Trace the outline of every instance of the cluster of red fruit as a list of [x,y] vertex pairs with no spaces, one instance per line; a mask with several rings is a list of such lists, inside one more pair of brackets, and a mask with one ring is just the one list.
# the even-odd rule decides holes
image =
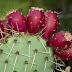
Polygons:
[[[13,30],[20,32],[22,32],[26,33],[27,31],[31,34],[33,34],[33,35],[38,33],[38,34],[40,33],[43,38],[47,40],[48,40],[47,43],[48,46],[52,46],[53,48],[54,53],[63,59],[72,59],[72,46],[71,42],[72,40],[72,36],[69,32],[61,31],[55,34],[52,33],[54,33],[57,28],[59,24],[59,20],[56,12],[48,11],[45,12],[45,14],[42,8],[38,8],[32,7],[29,11],[28,15],[27,16],[27,20],[23,14],[16,10],[13,11],[8,13],[5,20],[0,20],[0,38],[3,38],[4,35],[8,33],[8,34]],[[52,35],[53,34],[53,37]]]

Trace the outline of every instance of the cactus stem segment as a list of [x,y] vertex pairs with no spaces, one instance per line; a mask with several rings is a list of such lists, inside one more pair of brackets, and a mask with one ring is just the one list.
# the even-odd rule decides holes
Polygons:
[[[28,71],[35,72],[40,72],[38,71],[44,72],[48,72],[46,71],[52,72],[52,69],[51,68],[54,63],[53,62],[53,58],[52,60],[51,57],[54,58],[53,57],[53,53],[51,48],[46,46],[46,41],[38,35],[32,35],[28,34],[22,35],[23,34],[17,35],[16,34],[18,33],[15,33],[14,37],[10,36],[11,37],[7,39],[7,43],[1,43],[0,48],[0,59],[1,57],[0,62],[0,64],[2,69],[1,70],[0,68],[1,72],[8,72],[6,71],[15,72],[30,72]],[[5,60],[8,60],[8,63],[5,63]],[[50,57],[50,52],[51,54],[51,55]],[[44,49],[46,48],[46,50]],[[47,50],[47,52],[45,51]],[[52,62],[50,62],[51,60]],[[45,45],[45,48],[44,47]],[[49,50],[50,48],[50,51]]]

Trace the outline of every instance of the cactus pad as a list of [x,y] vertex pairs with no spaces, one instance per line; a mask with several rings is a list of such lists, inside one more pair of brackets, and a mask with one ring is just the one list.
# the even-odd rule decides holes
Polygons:
[[21,36],[23,35],[19,36],[12,36],[7,39],[7,42],[4,42],[0,44],[0,72],[52,72],[53,59],[53,55],[52,50],[51,48],[46,46],[46,41],[39,36],[38,35],[34,36],[35,35],[24,34],[26,35]]

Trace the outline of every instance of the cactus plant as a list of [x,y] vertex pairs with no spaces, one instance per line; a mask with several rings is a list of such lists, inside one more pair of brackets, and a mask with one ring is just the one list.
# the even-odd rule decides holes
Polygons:
[[0,71],[3,72],[52,72],[53,58],[53,56],[52,49],[46,46],[46,41],[43,39],[38,35],[34,36],[35,35],[24,34],[26,35],[16,36],[10,37],[5,41],[1,41],[0,50]]
[[[54,58],[53,51],[52,47],[47,46],[46,42],[48,43],[46,39],[48,39],[55,31],[56,30],[59,23],[59,20],[56,13],[54,12],[46,12],[44,16],[44,13],[42,8],[38,8],[32,7],[29,12],[27,17],[27,21],[26,19],[23,15],[22,13],[21,13],[17,10],[12,11],[7,14],[6,20],[2,20],[0,24],[0,28],[6,29],[4,28],[11,28],[8,30],[12,30],[9,32],[4,30],[4,32],[10,33],[8,34],[10,35],[3,37],[5,38],[1,38],[0,43],[0,71],[3,72],[53,72],[54,70],[55,65],[56,63],[57,67],[59,67],[59,69],[56,68],[57,70],[62,71],[62,68],[61,70],[60,66],[65,66],[61,63],[62,64],[58,64],[56,60]],[[27,33],[27,29],[28,27],[28,31]],[[43,30],[40,32],[38,31]],[[1,26],[2,24],[3,26],[3,27]],[[47,20],[45,19],[48,18]],[[45,21],[45,25],[44,23]],[[1,37],[1,33],[0,35]]]
[[[10,34],[8,37],[4,37],[4,38],[0,40],[0,71],[3,72],[51,72],[53,71],[52,67],[54,63],[54,59],[53,55],[52,48],[47,46],[46,44],[46,40],[44,40],[41,36],[41,34],[35,34],[33,35],[27,32],[27,27],[26,20],[24,16],[19,12],[16,10],[13,11],[8,13],[6,19],[7,17],[6,21],[9,23],[6,23],[10,26],[11,30],[14,30],[11,36]],[[33,33],[37,33],[41,28],[43,24],[44,16],[44,14],[41,10],[41,12],[37,10],[38,9],[40,8],[36,8],[34,9],[38,12],[35,13],[35,16],[38,16],[41,18],[36,20],[38,20],[37,23],[35,23],[37,27],[33,29],[36,29],[38,26],[38,29]],[[39,16],[40,15],[36,15],[36,13],[40,12],[39,14],[41,13],[41,15]],[[42,20],[42,21],[40,24],[39,22]],[[2,20],[2,24],[4,23]],[[30,26],[28,29],[29,31]],[[24,21],[25,19],[25,22],[22,21]],[[27,21],[29,21],[28,19]]]

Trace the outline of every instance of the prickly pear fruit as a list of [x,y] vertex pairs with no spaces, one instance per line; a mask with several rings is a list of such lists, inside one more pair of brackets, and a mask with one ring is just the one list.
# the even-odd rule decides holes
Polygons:
[[8,24],[7,23],[7,22],[4,18],[2,21],[1,19],[1,23],[3,26],[4,30],[4,34],[9,33],[10,33],[11,30]]
[[4,30],[3,25],[1,23],[1,19],[0,21],[0,38],[3,38],[3,34]]
[[48,39],[55,31],[57,28],[59,24],[59,20],[56,12],[48,11],[46,11],[45,14],[45,22],[42,32],[43,35],[41,36],[45,39]]
[[21,32],[25,32],[26,34],[27,30],[26,19],[24,15],[18,11],[16,10],[13,11],[8,13],[7,15],[7,19],[8,23],[10,26],[12,28],[17,31]]
[[44,13],[42,8],[38,8],[32,7],[29,12],[27,18],[28,25],[28,29],[29,33],[34,34],[36,34],[38,31],[39,33],[39,31],[44,23]]
[[51,47],[50,48],[46,46],[46,41],[39,36],[37,34],[37,36],[25,34],[26,35],[19,36],[19,35],[8,38],[6,42],[2,41],[1,45],[0,46],[0,71],[3,72],[53,72],[52,70],[52,66],[54,62],[53,61],[53,55]]
[[72,60],[72,47],[71,45],[68,49],[60,51],[54,50],[54,54],[55,54],[61,58],[61,59],[68,60]]
[[69,32],[61,31],[57,33],[52,36],[52,38],[47,41],[47,45],[50,46],[52,46],[54,49],[59,50],[64,50],[68,48],[71,44],[72,36]]

